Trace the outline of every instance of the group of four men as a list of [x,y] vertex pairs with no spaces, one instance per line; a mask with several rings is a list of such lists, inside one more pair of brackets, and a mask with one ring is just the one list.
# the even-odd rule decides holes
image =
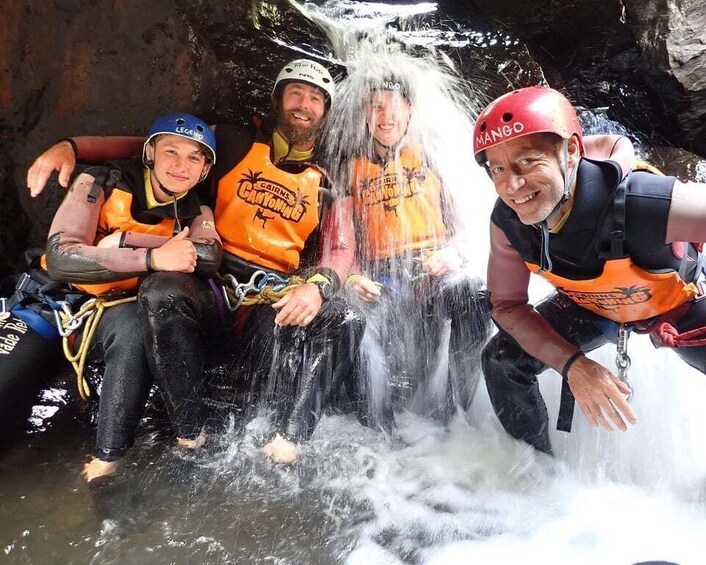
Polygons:
[[[421,275],[440,280],[461,265],[444,216],[442,189],[418,152],[403,143],[411,100],[395,80],[375,89],[366,118],[374,152],[356,160],[356,180],[348,193],[332,199],[324,171],[314,164],[315,139],[335,92],[327,69],[312,61],[298,60],[283,67],[272,93],[278,123],[268,135],[255,128],[215,127],[215,136],[202,121],[187,115],[168,116],[152,129],[147,139],[76,138],[56,144],[34,163],[27,180],[33,194],[38,192],[54,169],[65,186],[77,158],[96,161],[135,154],[142,147],[142,164],[111,163],[99,170],[88,170],[76,179],[50,230],[46,262],[51,276],[79,285],[141,279],[136,302],[108,308],[92,345],[106,360],[99,412],[96,458],[85,468],[87,480],[113,473],[116,462],[131,444],[153,378],[157,381],[182,446],[196,447],[204,442],[202,393],[205,344],[218,342],[217,350],[235,350],[236,363],[261,395],[270,393],[276,380],[278,436],[264,449],[275,460],[292,461],[322,407],[360,393],[351,375],[364,327],[363,317],[337,291],[346,281],[363,302],[378,301],[393,269],[414,259]],[[475,159],[487,168],[500,197],[492,215],[488,289],[492,316],[501,331],[483,351],[483,368],[493,406],[508,433],[550,453],[547,416],[537,385],[537,373],[550,366],[562,374],[590,423],[622,428],[636,420],[624,396],[629,391],[612,373],[580,354],[611,339],[620,325],[659,319],[685,332],[702,326],[697,281],[701,271],[698,253],[690,242],[705,239],[698,221],[706,201],[692,186],[646,173],[627,173],[626,167],[582,158],[584,143],[575,113],[566,99],[552,89],[535,87],[508,94],[489,105],[476,121]],[[485,294],[478,279],[429,286],[441,299],[441,317],[452,320],[450,359],[467,379],[473,370],[466,359],[477,359],[489,333]],[[244,282],[301,272],[302,280],[268,307],[227,308],[213,276],[219,266],[238,292]],[[416,174],[415,198],[401,199],[391,215],[382,201],[367,200],[363,191],[401,159]],[[531,271],[547,277],[559,290],[535,310],[528,304],[527,285]],[[189,191],[212,170],[214,188],[202,203]],[[703,371],[703,347],[678,350],[688,362]],[[454,402],[467,408],[468,396],[449,389]],[[417,228],[412,239],[406,236],[410,221]],[[238,340],[228,332],[236,325]]]

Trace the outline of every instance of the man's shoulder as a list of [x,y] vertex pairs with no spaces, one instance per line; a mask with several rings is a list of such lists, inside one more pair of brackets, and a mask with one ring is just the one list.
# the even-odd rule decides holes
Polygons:
[[656,174],[646,171],[633,171],[628,174],[623,182],[626,184],[626,190],[629,195],[638,196],[657,196],[662,197],[671,195],[671,191],[676,181],[676,177]]
[[250,146],[257,138],[262,136],[262,131],[254,124],[243,125],[237,124],[218,124],[215,128],[216,141],[217,145],[217,152],[221,152],[225,150],[231,149],[235,146]]

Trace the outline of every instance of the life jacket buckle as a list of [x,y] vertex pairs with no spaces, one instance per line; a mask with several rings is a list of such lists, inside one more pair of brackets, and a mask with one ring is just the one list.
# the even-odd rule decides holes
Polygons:
[[15,290],[22,293],[26,291],[28,287],[30,282],[32,282],[32,279],[29,273],[23,272],[20,276],[18,280],[16,285]]

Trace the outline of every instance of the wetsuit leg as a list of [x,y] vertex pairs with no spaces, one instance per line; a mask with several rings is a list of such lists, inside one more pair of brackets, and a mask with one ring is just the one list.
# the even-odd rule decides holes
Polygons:
[[[537,375],[547,368],[542,362],[526,353],[510,335],[501,330],[485,347],[482,354],[482,365],[489,396],[495,412],[506,431],[514,438],[524,440],[541,452],[552,453],[549,437],[547,408],[541,395]],[[590,351],[614,339],[617,334],[616,324],[579,307],[556,292],[535,308],[561,336],[585,351]]]
[[364,425],[374,428],[379,428],[388,432],[392,431],[394,420],[392,407],[391,366],[390,352],[387,346],[389,330],[395,325],[389,321],[390,306],[388,297],[384,294],[378,302],[368,303],[356,300],[356,307],[360,308],[365,321],[365,329],[361,342],[360,353],[355,365],[356,383],[359,395],[358,417]]
[[212,292],[207,283],[194,276],[182,273],[160,272],[150,275],[142,284],[138,295],[139,311],[145,327],[145,346],[148,362],[161,393],[171,420],[178,437],[192,439],[198,435],[204,423],[205,415],[202,400],[202,390],[204,378],[204,349],[206,345],[206,337],[212,329],[220,324],[218,308]]
[[152,378],[145,357],[142,325],[137,313],[136,302],[114,306],[105,310],[97,328],[90,351],[91,357],[102,356],[105,362],[105,369],[102,381],[99,405],[95,456],[105,461],[114,461],[121,457],[133,443],[139,422],[144,412],[152,382]]
[[357,407],[358,393],[355,375],[353,370],[365,325],[362,316],[340,297],[326,301],[312,323],[305,328],[288,326],[279,328],[274,326],[274,311],[270,308],[263,308],[263,313],[250,316],[251,324],[244,334],[250,359],[255,363],[250,365],[254,390],[275,410],[276,426],[281,433],[293,442],[308,439],[323,410],[335,408],[344,410]]
[[15,312],[9,312],[0,317],[0,427],[5,431],[0,438],[0,443],[9,438],[14,431],[19,431],[23,428],[40,391],[50,383],[62,369],[66,368],[60,339],[45,337],[37,332],[25,314],[20,317]]
[[476,391],[481,372],[481,353],[491,332],[492,324],[485,285],[480,278],[450,278],[444,282],[442,289],[444,316],[451,319],[451,331],[449,349],[449,370],[451,407],[457,406],[465,410],[469,409]]

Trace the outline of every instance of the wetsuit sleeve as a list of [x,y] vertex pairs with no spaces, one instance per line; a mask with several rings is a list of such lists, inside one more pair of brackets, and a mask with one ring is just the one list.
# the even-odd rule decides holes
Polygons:
[[144,142],[144,138],[140,137],[122,136],[81,136],[68,139],[72,142],[76,155],[76,159],[80,161],[102,163],[106,161],[116,159],[129,158],[137,155],[141,155]]
[[351,271],[355,259],[356,245],[353,223],[353,200],[351,196],[347,196],[338,199],[331,204],[324,217],[321,238],[322,253],[321,258],[316,268],[330,270],[336,273],[339,279],[334,286],[338,287],[346,278]]
[[673,187],[668,217],[665,243],[682,242],[694,242],[701,243],[706,242],[706,185],[699,183],[683,183],[676,181]]
[[201,206],[201,214],[192,222],[189,237],[189,239],[193,242],[197,252],[197,262],[196,273],[208,276],[215,274],[220,266],[222,258],[222,247],[220,238],[215,228],[215,222],[213,212],[206,206]]
[[491,305],[491,316],[500,329],[504,331],[517,341],[524,351],[561,373],[566,362],[578,349],[559,335],[551,326],[528,302],[528,291],[530,272],[519,253],[514,249],[501,229],[491,222],[490,245],[490,253],[488,265],[488,288]]
[[84,173],[76,179],[58,210],[51,225],[46,250],[47,269],[53,279],[64,282],[77,283],[90,283],[109,282],[131,278],[147,271],[146,258],[147,250],[143,248],[135,249],[114,247],[110,248],[101,248],[94,245],[101,207],[106,199],[100,190],[95,202],[89,202],[88,195],[95,177]]
[[168,241],[170,237],[129,231],[131,232],[124,232],[120,247],[139,248],[146,248],[151,249],[159,247]]
[[635,167],[636,157],[633,144],[626,136],[613,134],[607,135],[596,135],[584,136],[583,140],[585,153],[584,156],[590,159],[597,160],[610,160],[619,166],[621,170],[621,179]]

